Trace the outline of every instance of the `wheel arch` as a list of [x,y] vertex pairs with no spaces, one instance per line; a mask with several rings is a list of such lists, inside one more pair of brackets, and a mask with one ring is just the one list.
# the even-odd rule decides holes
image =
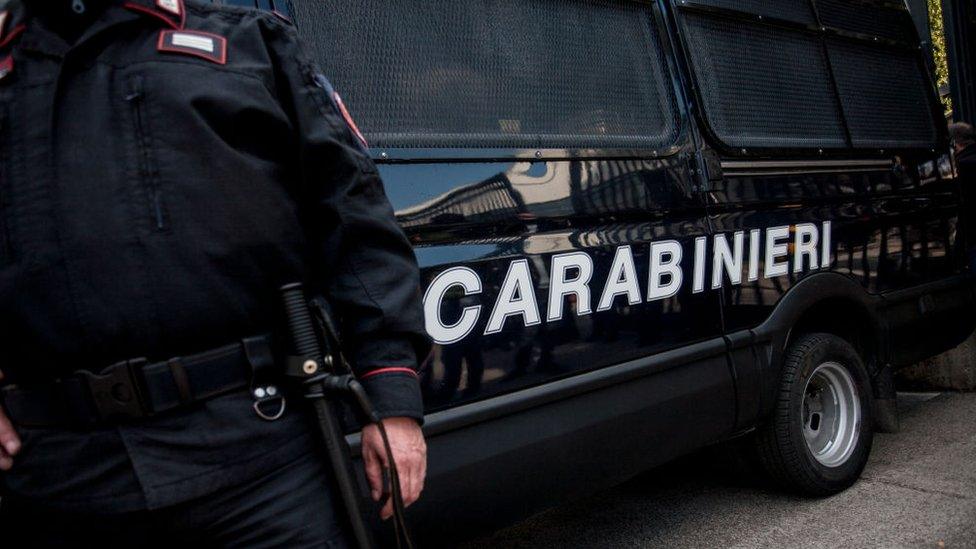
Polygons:
[[[851,342],[856,347],[860,344],[873,358],[882,358],[884,345],[884,324],[880,309],[880,297],[871,295],[852,278],[836,273],[819,273],[802,279],[783,296],[766,321],[753,330],[758,341],[767,341],[772,343],[773,358],[780,359],[788,346],[797,334],[812,331],[831,333]],[[778,364],[778,359],[771,364]]]
[[763,350],[770,375],[763,375],[763,411],[768,412],[776,391],[785,353],[790,344],[804,333],[824,332],[838,336],[852,344],[865,362],[869,374],[873,379],[888,362],[886,354],[887,345],[884,319],[881,313],[881,298],[868,293],[859,283],[850,277],[830,272],[811,275],[800,281],[785,294],[766,321],[753,330],[753,336],[758,348]]

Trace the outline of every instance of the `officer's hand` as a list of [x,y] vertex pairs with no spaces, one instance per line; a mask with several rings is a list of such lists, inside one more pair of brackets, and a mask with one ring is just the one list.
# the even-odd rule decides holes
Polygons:
[[[418,499],[423,489],[426,473],[426,445],[422,431],[416,421],[410,418],[399,417],[383,420],[399,475],[401,492],[404,505],[408,506]],[[387,466],[387,457],[379,430],[375,425],[368,425],[363,429],[362,442],[362,449],[367,477],[371,488],[371,495],[375,501],[380,501],[383,493],[383,468]],[[381,516],[384,520],[393,515],[392,499],[381,509]]]
[[[0,470],[7,471],[13,466],[13,458],[19,451],[21,446],[21,442],[11,423],[5,414],[2,408],[0,408]],[[0,380],[3,380],[3,372],[0,370]]]

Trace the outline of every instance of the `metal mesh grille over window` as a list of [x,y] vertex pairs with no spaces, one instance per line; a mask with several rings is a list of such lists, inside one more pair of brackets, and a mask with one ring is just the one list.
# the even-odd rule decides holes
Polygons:
[[722,142],[735,147],[846,147],[845,134],[822,47],[815,36],[796,33],[762,25],[688,13],[685,24],[689,48],[708,120],[713,131]]
[[[689,54],[708,126],[722,143],[731,148],[933,148],[939,136],[933,111],[935,96],[920,56],[910,14],[904,7],[884,0],[785,0],[774,2],[749,0],[676,0]],[[767,18],[789,20],[787,25]]]
[[374,147],[493,148],[665,148],[674,142],[679,129],[671,77],[667,74],[650,4],[621,0],[424,0],[295,0],[295,20],[327,77],[332,81]]
[[913,52],[883,49],[840,39],[831,39],[829,43],[830,54],[834,67],[834,72],[853,141],[854,147],[930,147],[937,137],[929,99],[925,92],[927,84],[922,76],[917,55]]

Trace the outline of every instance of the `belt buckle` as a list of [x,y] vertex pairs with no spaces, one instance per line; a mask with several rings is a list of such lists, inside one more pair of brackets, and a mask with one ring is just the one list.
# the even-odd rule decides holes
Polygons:
[[97,414],[101,420],[116,418],[138,419],[148,416],[142,404],[140,388],[138,384],[138,376],[141,372],[141,368],[148,363],[144,357],[115,363],[99,374],[82,370],[75,373],[87,384]]

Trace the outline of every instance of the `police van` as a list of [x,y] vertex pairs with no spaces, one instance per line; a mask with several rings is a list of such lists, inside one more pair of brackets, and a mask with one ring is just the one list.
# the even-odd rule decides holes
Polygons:
[[745,436],[774,480],[799,493],[823,497],[855,482],[866,464],[874,431],[895,428],[893,371],[956,346],[974,330],[974,287],[967,265],[966,221],[950,161],[942,108],[908,8],[894,0],[259,0],[256,5],[291,18],[368,141],[392,203],[421,263],[426,329],[438,346],[423,365],[430,475],[424,497],[409,513],[419,534],[445,540],[492,528],[716,442]]

